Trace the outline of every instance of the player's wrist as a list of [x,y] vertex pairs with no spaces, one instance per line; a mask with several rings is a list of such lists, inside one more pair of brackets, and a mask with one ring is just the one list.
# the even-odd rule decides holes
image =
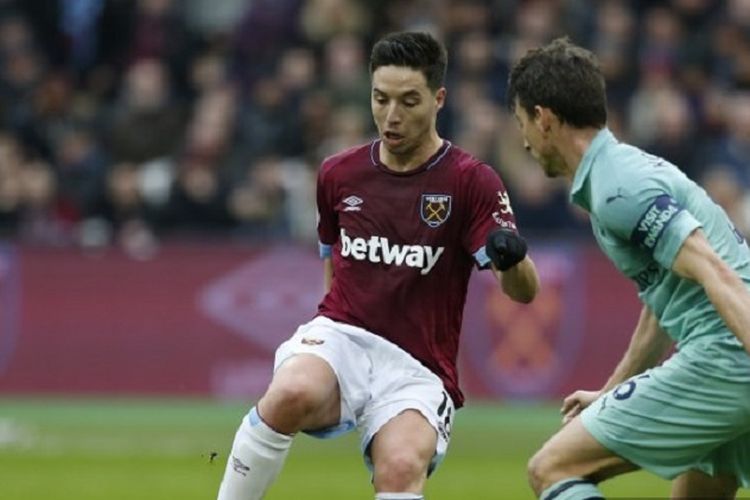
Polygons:
[[525,259],[527,251],[527,245],[525,239],[516,232],[509,229],[499,228],[490,232],[487,237],[485,246],[487,254],[494,266],[502,272],[506,272]]

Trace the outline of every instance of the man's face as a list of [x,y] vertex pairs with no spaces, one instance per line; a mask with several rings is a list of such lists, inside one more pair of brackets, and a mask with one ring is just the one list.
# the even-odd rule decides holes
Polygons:
[[538,106],[535,108],[536,112],[534,116],[530,115],[517,99],[514,108],[514,114],[519,126],[524,142],[524,147],[541,166],[543,170],[548,177],[556,177],[562,175],[564,163],[557,151],[552,144],[550,139],[551,133],[551,127],[549,123],[544,123],[546,118],[548,122],[552,120],[550,116],[543,117],[542,115],[550,112]]
[[375,70],[372,76],[372,87],[371,104],[374,121],[384,145],[392,155],[408,155],[420,147],[429,137],[435,126],[437,112],[443,105],[445,97],[445,89],[441,88],[436,92],[431,91],[422,72],[407,67],[395,66],[381,66]]

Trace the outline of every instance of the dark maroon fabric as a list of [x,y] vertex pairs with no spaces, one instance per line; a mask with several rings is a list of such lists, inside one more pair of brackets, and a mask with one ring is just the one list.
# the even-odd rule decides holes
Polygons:
[[515,228],[515,222],[504,186],[494,170],[447,141],[425,164],[407,173],[393,172],[379,162],[379,140],[369,144],[352,149],[323,161],[318,180],[319,236],[321,244],[332,246],[334,277],[331,290],[319,306],[319,313],[332,319],[364,328],[389,340],[408,352],[441,378],[457,406],[463,403],[456,370],[459,337],[468,282],[477,251],[484,255],[484,242],[489,231],[498,226]]

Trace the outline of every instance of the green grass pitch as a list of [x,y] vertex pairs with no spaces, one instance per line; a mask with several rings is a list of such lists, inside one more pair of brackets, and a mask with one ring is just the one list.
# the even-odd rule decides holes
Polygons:
[[[237,422],[246,411],[248,405],[196,400],[0,399],[0,498],[4,500],[117,500],[214,499]],[[458,415],[447,460],[428,482],[426,498],[430,500],[532,499],[525,477],[525,464],[529,455],[558,427],[559,417],[554,407],[536,405],[506,406],[469,403]],[[359,455],[356,434],[322,442],[302,435],[296,439],[285,469],[267,496],[268,500],[373,499],[369,476]],[[609,498],[665,497],[669,490],[669,483],[639,471],[604,484],[603,490]]]

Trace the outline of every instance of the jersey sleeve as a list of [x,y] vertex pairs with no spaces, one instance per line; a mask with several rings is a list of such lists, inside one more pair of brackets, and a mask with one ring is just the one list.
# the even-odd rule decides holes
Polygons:
[[506,228],[517,232],[516,221],[507,191],[498,174],[489,166],[485,164],[479,164],[473,170],[467,189],[467,228],[464,234],[463,245],[468,252],[473,255],[479,267],[484,269],[489,267],[490,260],[486,253],[485,244],[487,236],[494,228]]
[[693,231],[701,226],[694,216],[678,201],[667,185],[655,179],[634,176],[617,185],[603,190],[595,204],[598,208],[596,215],[601,225],[619,237],[646,250],[663,268],[670,269],[684,241]]
[[338,216],[335,210],[335,205],[334,186],[331,173],[330,166],[324,162],[319,171],[317,181],[317,191],[316,196],[318,213],[317,214],[318,221],[317,226],[319,242],[320,257],[325,258],[330,257],[332,253],[332,248],[338,238]]

